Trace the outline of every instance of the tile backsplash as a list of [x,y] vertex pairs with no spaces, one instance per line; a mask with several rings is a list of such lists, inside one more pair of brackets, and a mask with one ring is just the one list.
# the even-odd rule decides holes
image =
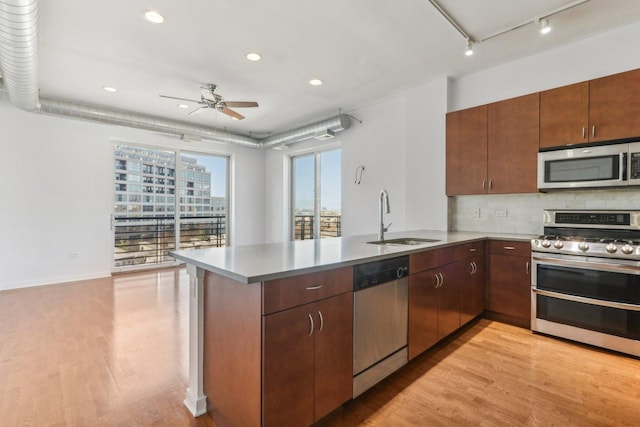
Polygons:
[[542,213],[544,209],[631,209],[640,210],[640,189],[636,188],[630,189],[618,189],[580,190],[557,191],[547,193],[459,196],[448,197],[449,229],[453,231],[472,231],[506,233],[542,234]]

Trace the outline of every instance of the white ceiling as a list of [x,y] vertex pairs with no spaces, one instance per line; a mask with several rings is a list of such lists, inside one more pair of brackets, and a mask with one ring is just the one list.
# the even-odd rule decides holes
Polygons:
[[[131,0],[125,1],[41,0],[39,15],[39,83],[41,97],[61,99],[154,115],[260,137],[283,131],[354,109],[443,76],[455,77],[558,46],[640,20],[640,0],[593,0],[549,18],[555,30],[541,37],[534,23],[478,44],[472,57],[464,56],[465,40],[426,0],[236,0],[232,1],[196,0]],[[506,29],[538,18],[575,1],[558,0],[438,0],[440,4],[474,40],[480,40]],[[177,101],[161,98],[160,94],[199,100],[199,86],[205,83],[217,83],[221,96],[230,101],[258,101],[260,108],[238,109],[247,119],[236,122],[215,110],[188,117],[187,110],[177,108]],[[157,9],[167,18],[164,24],[154,26],[141,18],[146,9]],[[246,61],[245,53],[257,51],[264,57],[259,63]],[[312,78],[321,78],[326,84],[315,88],[307,83]],[[108,93],[101,90],[104,85],[117,87],[118,93]]]

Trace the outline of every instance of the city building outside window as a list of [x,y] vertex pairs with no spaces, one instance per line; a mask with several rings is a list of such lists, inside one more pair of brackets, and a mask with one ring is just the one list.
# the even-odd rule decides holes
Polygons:
[[291,223],[293,240],[301,240],[331,237],[337,237],[341,235],[341,149],[332,149],[292,157],[292,173],[291,194],[292,206]]
[[[114,144],[114,211],[113,218],[114,240],[114,269],[119,270],[176,262],[167,252],[176,248],[184,249],[223,246],[227,245],[228,177],[228,157],[186,152],[165,150],[148,147]],[[180,195],[187,188],[201,188],[199,197],[175,197],[177,185],[180,189]]]

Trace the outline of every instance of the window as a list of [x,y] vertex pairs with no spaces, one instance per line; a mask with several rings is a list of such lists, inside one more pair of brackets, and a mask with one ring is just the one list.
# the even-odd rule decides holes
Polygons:
[[335,149],[292,157],[292,216],[291,220],[292,228],[292,236],[294,240],[300,240],[330,237],[337,237],[341,235],[341,149]]
[[[136,268],[141,265],[171,263],[176,262],[167,252],[176,248],[184,249],[227,245],[227,191],[228,157],[165,150],[116,144],[114,151],[114,267],[119,270],[125,268]],[[175,186],[191,188],[185,196],[193,196],[194,180],[197,186],[207,188],[197,200],[193,197],[183,197],[175,200]],[[213,210],[211,205],[214,194],[224,209]],[[176,180],[176,168],[180,171]]]

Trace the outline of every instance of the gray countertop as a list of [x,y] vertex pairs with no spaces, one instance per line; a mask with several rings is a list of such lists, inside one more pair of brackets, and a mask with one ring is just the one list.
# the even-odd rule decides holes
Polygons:
[[378,245],[366,243],[377,239],[375,235],[369,235],[308,240],[202,249],[171,251],[170,255],[179,260],[216,273],[243,283],[252,283],[330,269],[419,252],[429,249],[490,238],[503,240],[526,241],[533,239],[533,235],[506,234],[467,232],[452,232],[421,230],[385,234],[387,239],[406,237],[438,239],[438,242],[415,245]]

